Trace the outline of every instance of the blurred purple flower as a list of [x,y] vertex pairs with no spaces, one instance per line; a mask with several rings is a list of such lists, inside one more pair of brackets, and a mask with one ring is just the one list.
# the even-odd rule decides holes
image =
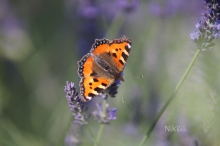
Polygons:
[[72,122],[71,126],[70,133],[67,134],[65,138],[65,146],[76,146],[80,145],[80,140],[82,132],[82,126],[79,125],[73,122]]
[[[120,80],[115,80],[115,82],[110,86],[106,89],[106,94],[107,92],[109,96],[110,94],[110,97],[116,97],[116,95],[118,92],[118,88],[121,83]],[[122,78],[123,76],[123,71],[121,74]]]
[[195,25],[197,29],[202,26],[199,24],[201,23],[198,23]]
[[220,24],[219,24],[216,26],[217,30],[220,30]]
[[81,0],[79,2],[80,4],[78,10],[78,16],[83,18],[90,19],[96,19],[98,16],[98,9],[96,5],[95,7],[95,3],[94,0],[85,0],[81,1]]
[[108,107],[107,111],[108,115],[108,119],[111,120],[116,120],[116,118],[117,108],[115,108],[109,109]]
[[214,26],[213,25],[214,31],[213,29],[213,34],[215,38],[215,39],[219,37],[220,35],[220,20],[216,20]]
[[65,145],[68,146],[78,146],[79,144],[79,143],[75,137],[73,136],[67,135],[65,138]]
[[126,12],[130,12],[134,10],[138,5],[139,4],[139,0],[118,0],[118,5]]
[[98,103],[95,105],[97,106],[97,110],[92,113],[92,114],[94,117],[94,119],[100,123],[106,124],[110,124],[108,123],[112,120],[116,120],[116,115],[117,109],[115,108],[110,109],[112,108],[110,108],[108,103],[104,104],[106,105],[100,105],[102,104]]
[[151,1],[148,6],[150,8],[148,8],[150,12],[152,15],[160,17],[165,18],[173,16],[176,16],[181,13],[188,14],[190,14],[195,11],[195,5],[199,5],[197,4],[199,3],[191,1],[190,5],[186,2],[182,0],[167,0],[165,1]]
[[84,103],[83,103],[78,95],[78,91],[77,93],[76,90],[74,86],[74,83],[70,82],[70,84],[67,80],[66,85],[64,90],[66,93],[66,97],[70,108],[72,113],[73,113],[73,115],[75,119],[75,121],[73,121],[82,125],[89,123],[87,122],[88,120],[88,116],[87,116],[83,113],[87,110],[84,107]]
[[107,88],[106,92],[112,97],[115,97],[118,92],[118,88],[120,84],[120,81],[118,80],[116,80],[111,86]]
[[108,96],[108,95],[103,93],[102,95],[101,95],[103,100],[107,100]]
[[[88,117],[85,113],[86,110],[88,110],[84,108],[84,104],[78,95],[78,92],[76,92],[76,88],[74,87],[74,83],[70,82],[70,84],[67,80],[66,85],[64,90],[66,93],[66,98],[67,100],[72,113],[75,119],[74,122],[83,125],[88,123]],[[94,118],[100,123],[108,123],[112,120],[116,120],[116,115],[117,109],[115,108],[110,109],[108,102],[107,104],[107,99],[108,95],[104,93],[100,96],[102,96],[103,100],[105,100],[105,105],[98,104],[98,103],[96,104],[97,110],[96,109],[93,113]],[[114,89],[114,93],[116,92]],[[117,84],[118,82],[114,83]]]
[[204,0],[206,10],[203,11],[202,15],[203,15],[199,21],[196,25],[197,30],[194,32],[190,34],[191,40],[194,41],[197,46],[198,49],[204,49],[202,50],[209,49],[210,49],[216,44],[212,42],[212,41],[220,36],[220,29],[219,31],[220,25],[220,1],[210,0]]
[[193,41],[197,39],[198,39],[199,35],[199,32],[193,32],[195,33],[190,33],[190,37],[192,41],[193,39]]

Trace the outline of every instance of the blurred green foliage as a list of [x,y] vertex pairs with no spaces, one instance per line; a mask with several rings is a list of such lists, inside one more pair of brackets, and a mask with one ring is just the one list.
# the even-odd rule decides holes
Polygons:
[[[189,34],[194,30],[196,22],[201,15],[203,6],[201,1],[181,1],[175,2],[170,0],[164,1],[139,1],[133,8],[127,7],[115,10],[111,8],[117,8],[119,1],[107,2],[109,1],[95,1],[91,6],[100,8],[98,19],[86,21],[86,18],[80,19],[80,11],[85,6],[90,6],[89,0],[81,1],[62,0],[48,1],[11,1],[1,0],[0,5],[0,146],[65,145],[65,137],[70,131],[70,126],[73,119],[65,97],[64,87],[67,80],[75,83],[77,90],[79,80],[76,63],[81,57],[80,51],[91,48],[93,42],[86,48],[80,48],[79,40],[87,37],[85,24],[96,21],[98,35],[89,36],[90,40],[95,40],[97,36],[106,37],[110,39],[119,38],[124,35],[132,39],[132,50],[124,72],[125,82],[120,86],[118,96],[110,101],[110,105],[118,108],[117,119],[105,127],[101,138],[100,145],[111,146],[109,145],[132,146],[139,142],[154,119],[156,115],[174,89],[184,72],[196,50],[195,45],[190,40]],[[203,145],[216,145],[220,143],[218,136],[220,135],[219,103],[220,71],[220,53],[219,44],[216,40],[216,44],[213,49],[201,53],[192,70],[174,100],[159,121],[147,145],[154,145],[164,144],[171,145],[193,146],[197,143]],[[87,129],[82,127],[80,139],[84,146],[92,145],[92,141]],[[188,132],[165,132],[165,125],[185,126]],[[91,118],[89,125],[94,133],[97,134],[99,124]],[[142,79],[133,77],[144,75]],[[95,105],[95,99],[90,106]],[[92,15],[90,10],[87,15]],[[93,108],[89,108],[91,113]]]

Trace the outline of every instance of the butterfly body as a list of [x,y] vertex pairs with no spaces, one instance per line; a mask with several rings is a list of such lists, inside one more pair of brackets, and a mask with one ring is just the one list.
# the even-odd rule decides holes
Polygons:
[[95,96],[99,94],[109,87],[111,85],[117,80],[125,81],[123,80],[122,74],[127,58],[128,58],[131,47],[131,40],[125,37],[123,37],[119,39],[115,39],[111,41],[107,39],[99,39],[101,40],[96,39],[95,43],[93,44],[92,48],[89,53],[84,56],[78,63],[78,73],[81,80],[79,84],[80,86],[80,95],[81,99],[85,102],[90,100]]

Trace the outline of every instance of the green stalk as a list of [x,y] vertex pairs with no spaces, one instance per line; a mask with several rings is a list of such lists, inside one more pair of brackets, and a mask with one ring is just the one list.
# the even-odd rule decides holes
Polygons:
[[[96,139],[96,143],[99,143],[104,127],[104,124],[100,124],[100,125]],[[103,111],[102,111],[104,115],[106,111],[106,106],[107,102],[106,99],[103,99]]]
[[104,127],[104,124],[100,124],[98,133],[96,139],[96,143],[99,143]]
[[89,126],[88,125],[87,123],[86,126],[89,132],[92,139],[94,143],[94,146],[97,146],[97,144],[94,138],[94,136]]
[[138,146],[142,146],[144,143],[150,136],[152,132],[155,127],[155,126],[162,115],[168,106],[175,96],[177,92],[183,83],[189,73],[197,58],[201,50],[202,49],[197,49],[197,50],[192,59],[184,74],[179,82],[176,87],[174,91],[171,95],[170,97],[160,111],[156,117],[156,118],[151,126],[147,132],[146,135],[145,134]]

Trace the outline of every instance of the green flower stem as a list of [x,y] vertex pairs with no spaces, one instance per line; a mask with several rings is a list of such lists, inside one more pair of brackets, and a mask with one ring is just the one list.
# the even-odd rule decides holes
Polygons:
[[146,135],[145,134],[138,146],[142,146],[144,143],[150,136],[152,132],[155,127],[155,126],[162,115],[168,106],[175,96],[180,87],[183,83],[189,73],[197,58],[201,50],[202,49],[197,49],[197,50],[190,63],[181,79],[177,85],[174,91],[171,95],[170,97],[160,111],[156,117],[156,118],[151,126],[147,132]]
[[97,146],[97,144],[94,138],[94,136],[89,126],[88,125],[87,123],[86,125],[92,139],[94,143],[94,146]]
[[96,139],[96,143],[99,143],[104,127],[104,124],[100,124],[98,133]]
[[[100,124],[99,130],[96,138],[96,143],[99,143],[104,127],[104,124]],[[106,99],[103,99],[103,111],[102,111],[104,115],[106,111],[106,106],[107,102]]]

